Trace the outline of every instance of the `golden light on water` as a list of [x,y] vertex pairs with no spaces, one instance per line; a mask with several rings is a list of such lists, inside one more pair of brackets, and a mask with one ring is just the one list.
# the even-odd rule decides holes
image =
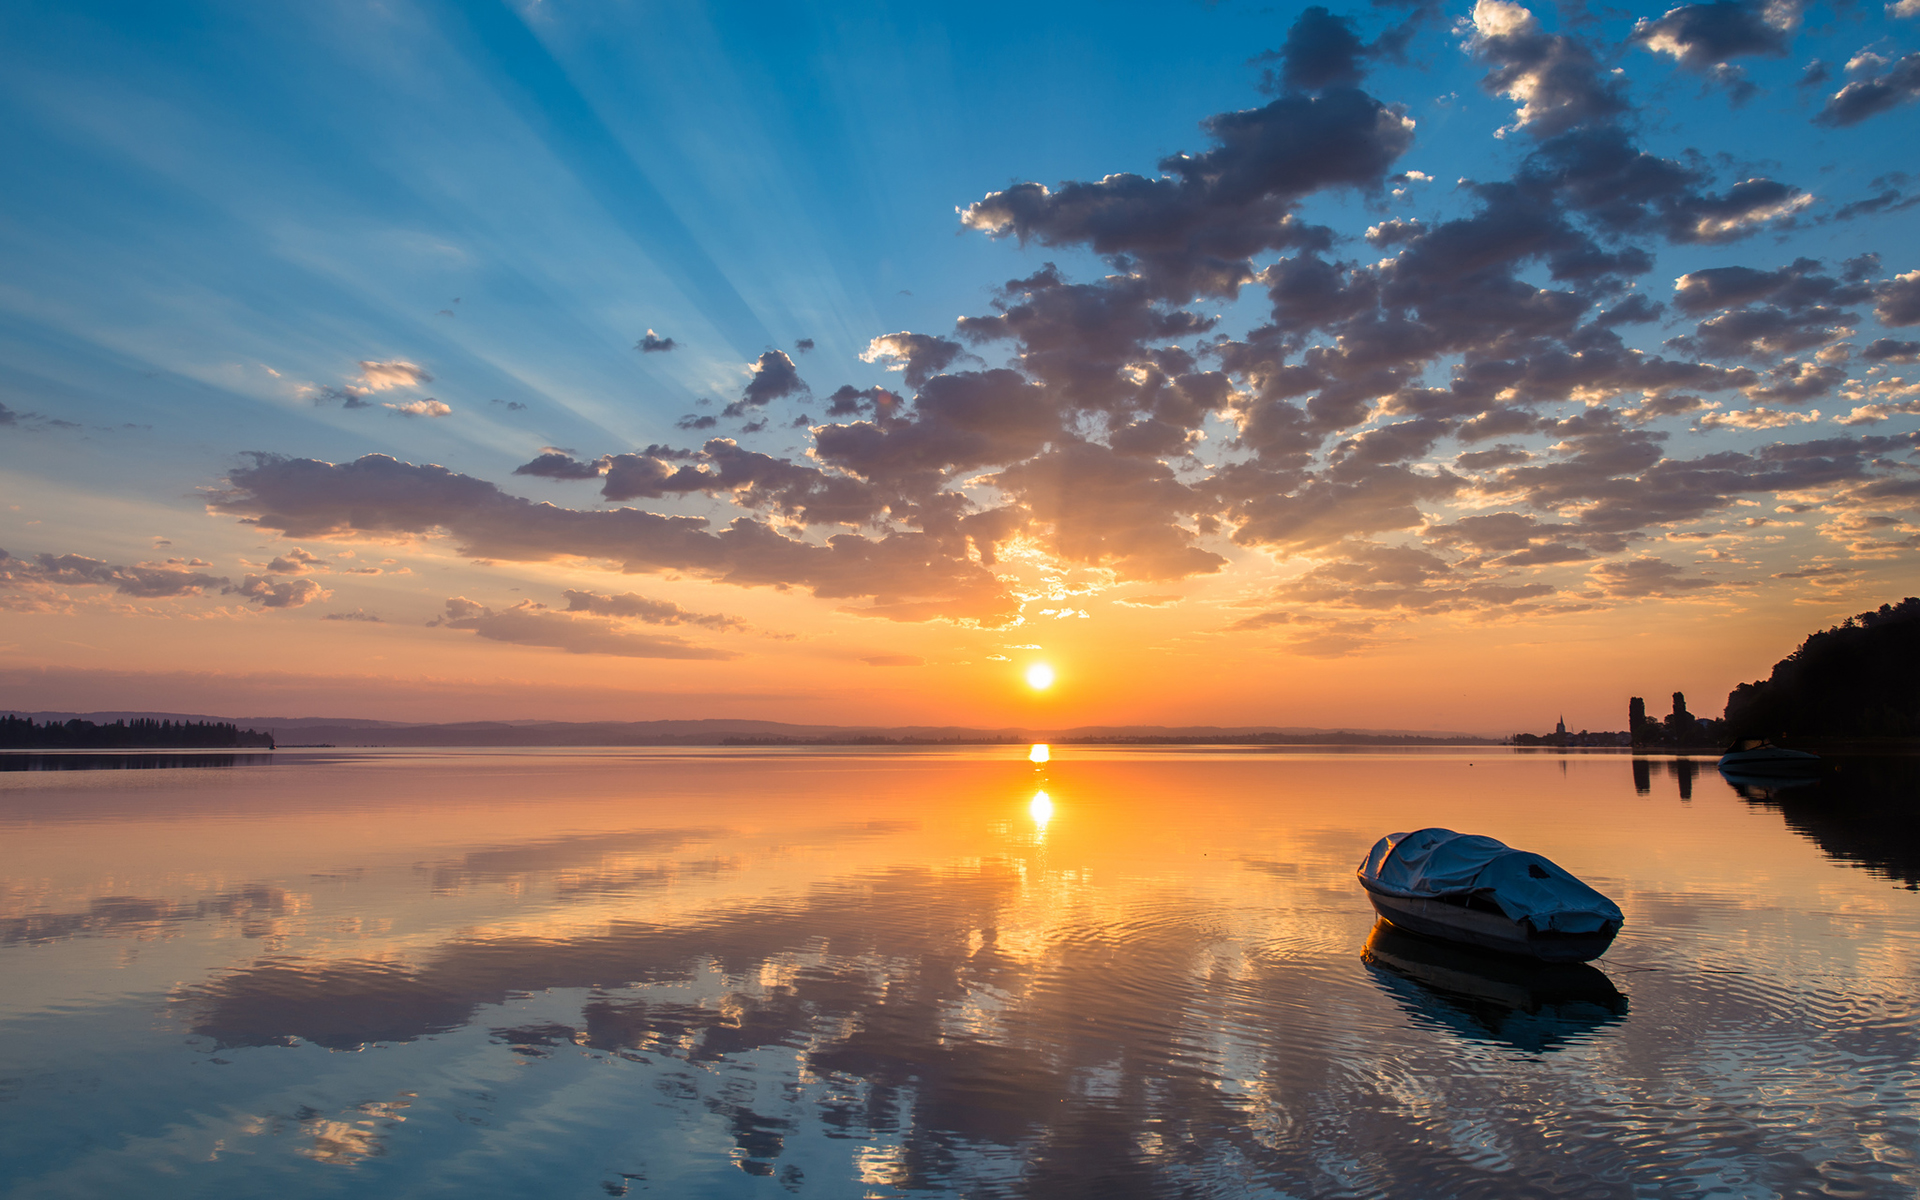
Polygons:
[[1055,677],[1053,669],[1049,665],[1042,663],[1036,663],[1029,667],[1024,675],[1028,685],[1035,690],[1045,690],[1053,684]]
[[1044,831],[1053,814],[1054,808],[1053,802],[1047,792],[1042,790],[1036,792],[1029,804],[1029,813],[1039,830]]
[[1030,762],[1038,764],[1050,762],[1050,748],[1048,744],[1042,743],[1032,744],[1029,754]]

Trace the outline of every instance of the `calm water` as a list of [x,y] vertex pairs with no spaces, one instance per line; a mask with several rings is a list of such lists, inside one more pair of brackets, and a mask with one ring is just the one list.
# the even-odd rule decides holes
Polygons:
[[[1377,753],[1062,750],[1039,766],[1020,749],[955,752],[283,752],[146,768],[0,771],[0,1193],[10,1197],[443,1196],[1404,1196],[1901,1196],[1920,1192],[1920,777],[1913,761],[1844,761],[1816,788],[1744,795],[1694,765],[1501,751]],[[1552,857],[1622,903],[1628,927],[1596,967],[1533,972],[1379,932],[1351,870],[1381,833],[1436,824],[1491,834]]]

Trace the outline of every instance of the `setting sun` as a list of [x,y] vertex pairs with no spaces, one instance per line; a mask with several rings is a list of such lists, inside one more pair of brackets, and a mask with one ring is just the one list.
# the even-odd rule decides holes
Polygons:
[[1037,743],[1030,746],[1029,761],[1036,764],[1043,764],[1050,761],[1050,746],[1045,743]]
[[1052,686],[1055,676],[1053,669],[1048,664],[1038,663],[1031,666],[1026,670],[1025,677],[1027,684],[1035,690],[1044,690]]

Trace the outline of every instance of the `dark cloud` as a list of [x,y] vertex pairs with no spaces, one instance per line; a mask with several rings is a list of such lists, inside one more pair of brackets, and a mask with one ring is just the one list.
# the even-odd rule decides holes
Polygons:
[[814,349],[816,344],[814,338],[800,338],[795,341],[794,346],[797,353],[807,353]]
[[1734,58],[1750,56],[1785,57],[1790,51],[1791,37],[1798,24],[1802,5],[1791,0],[1715,0],[1709,3],[1684,5],[1670,10],[1657,19],[1640,18],[1629,39],[1657,52],[1669,54],[1684,66],[1705,72]]
[[995,236],[1013,236],[1047,245],[1084,245],[1134,269],[1154,296],[1184,299],[1192,295],[1233,296],[1253,275],[1245,259],[1262,251],[1328,243],[1327,232],[1301,224],[1289,209],[1312,192],[1335,187],[1378,189],[1391,165],[1411,144],[1413,121],[1357,89],[1334,87],[1317,96],[1287,94],[1258,109],[1216,115],[1201,123],[1216,146],[1200,154],[1178,154],[1161,160],[1157,178],[1122,172],[1094,182],[1068,182],[1053,188],[1025,182],[977,201],[962,213],[963,224]]
[[444,615],[427,623],[431,626],[472,632],[484,639],[525,646],[558,649],[574,654],[595,654],[639,658],[721,660],[739,657],[730,651],[696,645],[675,637],[630,633],[616,622],[599,617],[553,610],[528,599],[500,612],[462,597],[448,598]]
[[1850,126],[1910,101],[1920,94],[1920,53],[1911,53],[1886,66],[1885,70],[1854,79],[1829,98],[1819,114],[1814,117],[1815,123],[1835,127]]
[[1897,276],[1875,288],[1875,316],[1883,324],[1889,326],[1903,326],[1920,324],[1920,269]]
[[605,474],[609,463],[607,456],[591,461],[580,461],[571,454],[553,447],[547,447],[531,461],[516,468],[512,473],[517,476],[529,476],[564,481],[596,479]]
[[1880,338],[1870,343],[1861,354],[1867,361],[1907,363],[1920,362],[1920,341],[1904,341],[1887,338]]
[[330,568],[321,557],[298,547],[293,547],[284,554],[276,557],[268,564],[269,572],[277,574],[301,575],[316,570],[324,571]]
[[142,599],[155,599],[202,595],[207,588],[228,585],[230,580],[195,569],[208,565],[197,560],[174,560],[123,567],[76,554],[53,555],[45,552],[23,560],[0,549],[0,589],[45,593],[50,590],[78,587],[111,587],[116,593]]
[[261,575],[247,575],[239,585],[223,588],[223,593],[235,594],[269,609],[289,609],[302,607],[309,603],[330,598],[332,593],[312,579],[303,578],[276,580]]
[[569,589],[562,593],[567,601],[567,611],[588,613],[600,616],[633,619],[656,625],[697,625],[717,629],[744,629],[745,622],[725,615],[696,613],[669,602],[647,598],[631,592],[614,595],[600,595],[588,591]]
[[1218,571],[1227,560],[1194,545],[1194,536],[1179,523],[1200,508],[1200,498],[1159,461],[1120,454],[1097,444],[1071,441],[1003,470],[987,480],[1012,499],[1032,522],[1036,533],[1054,555],[1065,562],[1109,568],[1120,580],[1162,580]]
[[1362,62],[1367,50],[1347,18],[1334,15],[1325,7],[1313,6],[1303,10],[1290,28],[1284,44],[1276,56],[1281,64],[1278,82],[1280,88],[1289,91],[1318,91],[1331,86],[1353,87],[1360,83],[1364,73]]
[[872,363],[884,360],[890,364],[889,369],[903,371],[906,385],[918,389],[933,376],[945,370],[965,350],[959,343],[930,335],[902,331],[873,338],[861,357],[862,361]]
[[290,537],[391,539],[446,534],[469,557],[532,563],[574,558],[615,564],[628,574],[679,570],[745,586],[799,586],[826,598],[869,599],[864,612],[912,621],[941,616],[998,622],[1013,613],[1013,602],[999,579],[963,557],[964,542],[917,532],[896,532],[875,539],[844,533],[817,543],[786,536],[767,524],[742,516],[718,532],[708,531],[704,518],[662,515],[625,508],[608,511],[573,510],[510,496],[492,484],[436,466],[417,466],[375,454],[345,464],[257,455],[252,464],[229,472],[230,490],[212,499],[212,508]]
[[366,399],[367,391],[349,386],[336,387],[323,385],[314,392],[313,401],[316,406],[332,403],[339,403],[345,409],[369,408],[374,406],[373,402]]
[[338,612],[325,614],[321,619],[329,621],[340,621],[374,623],[384,623],[383,619],[377,615],[361,609],[356,609],[349,612]]
[[1721,586],[1720,581],[1698,577],[1689,577],[1682,568],[1657,558],[1643,557],[1634,559],[1599,564],[1589,572],[1589,579],[1603,593],[1614,599],[1638,599],[1654,597],[1672,597]]
[[793,360],[784,352],[770,349],[762,354],[752,368],[752,376],[744,387],[738,404],[729,406],[726,415],[738,415],[742,405],[748,408],[763,406],[777,399],[809,391],[808,385],[799,377]]
[[655,353],[668,352],[676,349],[677,344],[673,338],[669,337],[661,338],[650,327],[636,344],[634,348],[643,353]]
[[1514,124],[1538,138],[1546,138],[1583,125],[1609,121],[1630,111],[1623,86],[1609,75],[1589,46],[1572,35],[1545,33],[1527,8],[1500,0],[1479,0],[1473,11],[1471,47],[1477,57],[1495,67],[1480,83],[1489,94],[1504,95],[1519,102]]
[[718,418],[710,415],[687,414],[675,422],[676,428],[689,431],[701,431],[715,428],[718,424]]

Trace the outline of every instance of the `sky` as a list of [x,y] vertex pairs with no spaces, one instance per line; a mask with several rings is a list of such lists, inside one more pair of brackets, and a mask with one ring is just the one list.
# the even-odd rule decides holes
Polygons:
[[502,2],[131,5],[80,2],[0,11],[0,262],[0,686],[14,709],[123,709],[400,720],[750,718],[808,723],[1284,725],[1484,731],[1623,728],[1629,694],[1709,715],[1813,630],[1920,590],[1920,4],[1731,1],[1632,11],[1580,4],[1042,4],[994,15],[969,4]]

